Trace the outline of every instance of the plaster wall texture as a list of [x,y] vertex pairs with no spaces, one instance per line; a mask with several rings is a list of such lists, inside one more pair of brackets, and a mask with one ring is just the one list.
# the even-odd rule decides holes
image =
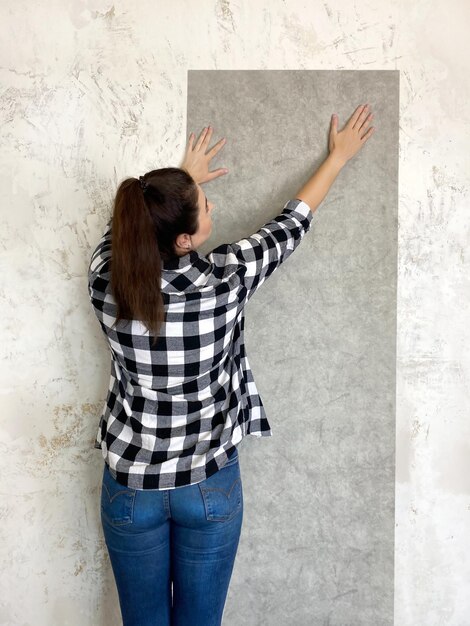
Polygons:
[[[337,111],[343,124],[366,84],[381,114],[378,131],[355,162],[349,164],[319,209],[318,224],[296,254],[248,306],[246,335],[250,359],[275,432],[271,440],[243,442],[241,460],[246,496],[246,532],[242,537],[224,617],[226,623],[311,625],[390,624],[397,626],[470,626],[467,584],[470,574],[469,359],[469,175],[470,79],[467,71],[469,7],[467,1],[410,3],[263,1],[140,2],[52,1],[41,4],[7,0],[0,7],[3,36],[0,41],[1,183],[2,194],[0,263],[2,304],[1,537],[0,623],[7,625],[108,625],[120,623],[117,595],[99,523],[100,454],[92,445],[107,386],[109,367],[107,346],[91,310],[86,289],[88,260],[109,216],[116,187],[123,177],[181,162],[189,131],[211,122],[221,137],[229,127],[232,139],[218,161],[232,172],[205,187],[219,206],[212,242],[245,235],[275,213],[280,201],[297,189],[324,152],[330,113]],[[246,71],[305,70],[331,77],[318,92],[302,91],[301,82],[295,82],[302,117],[312,101],[312,119],[298,126],[292,119],[283,142],[266,135],[273,122],[252,126],[257,148],[269,164],[268,146],[277,150],[276,181],[246,158],[249,135],[236,147],[242,119],[231,123],[213,103],[223,103],[229,88],[205,92],[210,119],[205,119],[203,92],[194,88],[197,70]],[[336,311],[332,319],[308,319],[308,309],[323,311]],[[242,199],[257,198],[234,215],[234,202],[240,189]],[[373,74],[386,79],[383,93],[374,92]],[[343,517],[356,494],[349,532]],[[280,118],[295,105],[279,102]],[[357,358],[366,335],[370,341],[361,361]],[[358,511],[361,499],[380,507]],[[327,290],[326,268],[336,289]],[[327,350],[343,341],[343,353]],[[330,252],[341,253],[329,267]],[[367,379],[370,357],[376,368]],[[356,311],[356,327],[346,302]],[[362,254],[354,237],[363,237]],[[305,270],[307,260],[317,281]],[[369,461],[377,472],[364,471]]]

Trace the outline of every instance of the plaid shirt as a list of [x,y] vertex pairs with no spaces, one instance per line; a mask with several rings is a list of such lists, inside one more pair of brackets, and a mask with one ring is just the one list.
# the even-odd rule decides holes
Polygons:
[[196,251],[162,262],[161,287],[166,316],[156,346],[151,346],[152,336],[140,320],[122,321],[113,329],[117,306],[110,291],[111,219],[91,258],[88,273],[88,290],[95,313],[108,342],[111,354],[111,366],[109,386],[94,446],[100,449],[113,477],[123,485],[137,489],[171,489],[203,481],[225,465],[231,450],[246,436],[273,436],[245,351],[244,336],[244,307],[260,286],[294,251],[310,228],[313,215],[308,205],[299,199],[291,199],[285,204],[281,213],[250,237],[218,246],[204,257]]

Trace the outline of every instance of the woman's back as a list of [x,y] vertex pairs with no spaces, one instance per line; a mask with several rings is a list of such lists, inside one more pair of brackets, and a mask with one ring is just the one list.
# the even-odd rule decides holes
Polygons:
[[185,255],[162,261],[161,288],[166,317],[155,345],[151,343],[153,337],[142,322],[137,320],[119,321],[116,326],[116,304],[111,292],[110,268],[112,231],[111,221],[93,254],[89,269],[89,292],[94,311],[109,342],[112,357],[109,388],[94,446],[100,448],[114,478],[122,484],[137,489],[170,489],[203,481],[225,464],[229,452],[246,435],[271,436],[272,432],[245,352],[244,335],[244,307],[264,281],[290,256],[310,227],[313,215],[305,201],[294,199],[286,203],[281,214],[266,224],[254,235],[236,242],[220,245],[204,257],[194,250]]

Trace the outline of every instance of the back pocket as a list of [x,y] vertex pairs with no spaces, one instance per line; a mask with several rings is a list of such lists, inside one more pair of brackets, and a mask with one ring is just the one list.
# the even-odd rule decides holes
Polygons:
[[239,513],[243,506],[243,498],[241,477],[237,454],[235,457],[231,459],[220,469],[211,476],[198,484],[204,503],[207,521],[229,521]]
[[136,490],[120,484],[112,476],[106,463],[103,472],[101,496],[101,513],[103,518],[110,524],[114,526],[120,526],[130,524],[133,522],[134,503],[136,494]]

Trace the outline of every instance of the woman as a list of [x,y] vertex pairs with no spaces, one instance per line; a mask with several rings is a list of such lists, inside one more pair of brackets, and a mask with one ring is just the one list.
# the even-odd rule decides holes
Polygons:
[[244,436],[271,436],[271,431],[244,348],[244,306],[260,286],[293,253],[309,229],[314,213],[345,163],[362,147],[374,131],[367,106],[358,106],[343,130],[337,131],[337,116],[332,116],[329,137],[329,156],[278,216],[248,238],[219,246],[204,257],[196,249],[210,237],[212,205],[200,185],[226,173],[223,168],[209,173],[209,163],[225,144],[223,138],[206,154],[212,128],[205,129],[194,147],[192,132],[181,168],[161,168],[122,182],[117,191],[112,219],[92,256],[89,269],[89,293],[94,310],[110,347],[111,357],[110,384],[95,443],[104,458],[101,497],[101,521],[117,587],[124,626],[213,626],[220,625],[240,536],[243,514],[243,496],[237,446]]

